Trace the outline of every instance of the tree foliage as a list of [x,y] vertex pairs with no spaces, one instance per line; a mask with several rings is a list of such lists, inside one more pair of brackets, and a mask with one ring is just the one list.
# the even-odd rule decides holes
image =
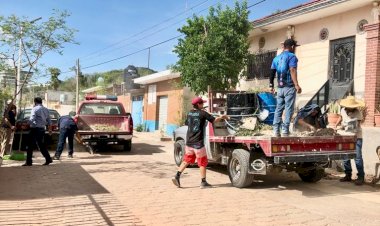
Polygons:
[[[32,75],[36,76],[38,71],[39,61],[47,52],[55,52],[61,54],[66,43],[75,43],[74,38],[76,30],[68,27],[66,21],[70,14],[66,11],[54,10],[51,16],[43,22],[44,19],[32,22],[26,17],[19,17],[15,15],[12,15],[8,17],[0,17],[0,32],[2,33],[0,36],[0,68],[10,70],[14,72],[16,77],[17,72],[18,50],[22,47],[22,58],[21,69],[26,75],[22,80],[20,89],[16,90],[14,96],[21,92],[25,84],[32,79]],[[22,41],[20,46],[19,41]]]
[[58,79],[60,78],[58,78],[61,73],[60,69],[54,67],[50,67],[49,69],[48,67],[48,70],[51,76],[50,82],[50,86],[53,90],[57,90],[61,82],[62,81]]
[[210,7],[208,16],[193,16],[193,18],[188,20],[186,25],[178,30],[186,37],[180,39],[174,50],[179,59],[173,68],[181,73],[181,83],[188,86],[197,93],[202,93],[207,91],[207,86],[210,85],[213,89],[226,90],[236,86],[239,80],[239,75],[244,71],[248,61],[249,54],[248,33],[251,27],[248,18],[247,1],[242,3],[236,2],[234,8],[227,7],[223,10],[220,4],[217,8]]

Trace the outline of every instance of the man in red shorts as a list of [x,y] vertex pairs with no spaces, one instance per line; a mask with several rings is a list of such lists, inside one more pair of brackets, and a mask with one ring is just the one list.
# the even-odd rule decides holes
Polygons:
[[206,151],[204,144],[204,128],[206,124],[206,120],[212,123],[220,121],[224,119],[228,119],[228,116],[224,115],[216,118],[211,115],[203,110],[203,105],[205,101],[200,97],[197,97],[192,100],[193,109],[188,113],[186,121],[186,125],[188,126],[185,153],[183,160],[176,174],[172,179],[172,182],[178,187],[180,187],[180,178],[181,174],[186,168],[189,164],[193,164],[197,159],[197,163],[200,169],[201,179],[201,188],[206,188],[212,186],[206,182],[206,168],[208,161]]

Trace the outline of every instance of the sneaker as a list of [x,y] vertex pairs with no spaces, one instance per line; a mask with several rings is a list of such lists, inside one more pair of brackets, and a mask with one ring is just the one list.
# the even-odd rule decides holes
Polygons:
[[68,158],[73,158],[73,156],[74,155],[70,154],[69,153]]
[[202,181],[200,185],[201,190],[202,189],[206,188],[210,188],[213,186],[211,185],[206,181]]
[[289,137],[289,133],[283,133],[282,132],[281,137]]
[[178,188],[182,187],[180,185],[180,177],[176,175],[172,178],[172,180],[173,184],[177,186]]
[[341,177],[340,182],[348,182],[352,181],[351,176],[352,175],[344,175],[346,176],[342,178]]
[[57,156],[55,156],[51,159],[55,160],[59,160],[61,158]]
[[273,137],[281,137],[280,133],[273,133]]
[[355,185],[358,185],[359,186],[364,184],[364,178],[360,178],[362,177],[358,178],[354,181]]

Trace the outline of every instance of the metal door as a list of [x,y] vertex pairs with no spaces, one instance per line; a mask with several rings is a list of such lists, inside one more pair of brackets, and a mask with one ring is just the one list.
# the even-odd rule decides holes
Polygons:
[[330,66],[329,70],[330,84],[330,88],[329,101],[340,99],[347,93],[353,91],[354,64],[355,52],[355,37],[346,38],[330,41]]
[[142,95],[140,96],[133,96],[132,99],[132,116],[134,127],[135,128],[143,123],[143,115],[142,111],[143,107],[143,97]]
[[156,129],[161,130],[162,128],[165,132],[166,129],[168,112],[168,97],[166,96],[159,96],[158,99],[158,121]]

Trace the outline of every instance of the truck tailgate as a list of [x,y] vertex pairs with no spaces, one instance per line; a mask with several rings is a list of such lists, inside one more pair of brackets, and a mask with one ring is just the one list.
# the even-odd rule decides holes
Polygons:
[[78,132],[83,135],[88,134],[128,134],[132,133],[129,123],[130,123],[129,116],[111,115],[80,115],[78,118],[78,123],[77,123],[79,131]]

